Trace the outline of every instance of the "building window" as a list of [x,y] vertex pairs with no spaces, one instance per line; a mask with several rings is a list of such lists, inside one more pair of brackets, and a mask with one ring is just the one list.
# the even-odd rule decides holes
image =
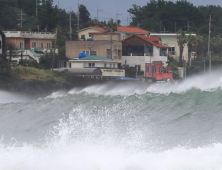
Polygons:
[[90,56],[96,56],[97,55],[97,51],[90,51]]
[[107,58],[108,58],[112,59],[111,52],[111,50],[109,49],[107,49]]
[[81,39],[85,40],[83,39],[85,39],[85,35],[81,35]]
[[114,69],[115,68],[115,64],[113,64]]
[[51,47],[51,43],[47,43],[47,48],[50,49]]
[[32,42],[32,48],[36,48],[36,42]]
[[95,67],[95,63],[89,63],[89,67]]
[[24,43],[22,42],[20,42],[20,49],[24,49]]
[[39,44],[39,48],[42,49],[43,49],[43,42],[40,42]]
[[146,73],[149,73],[149,65],[146,65]]
[[168,50],[168,54],[171,55],[176,55],[175,51],[175,47],[169,47]]
[[105,62],[104,65],[105,69],[107,66],[107,64]]
[[166,51],[168,50],[161,48],[160,49],[160,56],[167,56],[167,55]]
[[154,71],[152,72],[156,73],[156,66],[154,65],[153,67]]
[[2,44],[0,40],[0,49],[2,49]]
[[112,65],[110,62],[110,67],[111,69]]
[[86,53],[87,53],[87,56],[89,56],[89,51],[86,50],[81,52]]

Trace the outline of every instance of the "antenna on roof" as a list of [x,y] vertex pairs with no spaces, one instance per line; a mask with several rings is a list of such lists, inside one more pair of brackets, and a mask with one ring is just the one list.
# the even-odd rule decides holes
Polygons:
[[97,6],[97,25],[98,23],[98,15],[99,11],[103,11],[104,10],[99,10]]

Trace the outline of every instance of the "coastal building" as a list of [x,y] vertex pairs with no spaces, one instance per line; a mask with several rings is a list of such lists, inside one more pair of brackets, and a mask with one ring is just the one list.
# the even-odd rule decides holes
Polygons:
[[81,41],[86,40],[89,38],[91,38],[90,32],[91,33],[102,33],[106,32],[106,30],[98,26],[91,26],[86,28],[85,28],[77,31],[78,35],[78,40],[83,40]]
[[119,67],[118,67],[121,63],[121,61],[117,61],[107,58],[100,56],[88,56],[83,58],[77,59],[73,59],[69,60],[70,66],[70,68],[97,68],[101,70],[102,72],[102,78],[105,79],[113,78],[121,76],[125,76],[125,70],[123,69],[119,69]]
[[4,56],[5,54],[5,36],[4,32],[0,31],[0,57]]
[[[122,42],[120,41],[114,41],[110,42],[109,40],[94,40],[92,41],[66,41],[66,57],[76,59],[74,58],[78,58],[79,54],[83,52],[88,54],[88,56],[101,56],[106,58],[113,59],[119,61],[121,61],[122,53]],[[111,47],[112,49],[112,54],[111,51]]]
[[[179,36],[175,33],[152,33],[151,32],[150,37],[160,37],[162,41],[162,44],[168,46],[168,54],[169,56],[175,58],[173,59],[179,60],[180,52],[179,47],[177,41],[178,41],[177,36]],[[188,61],[188,49],[187,44],[185,44],[183,52],[183,60]],[[196,36],[196,34],[191,34],[192,36]],[[193,52],[191,58],[194,58]],[[184,34],[187,36],[189,36],[189,34]]]
[[120,36],[121,40],[124,40],[128,38],[133,35],[144,35],[149,36],[150,32],[139,28],[137,27],[133,27],[121,26],[117,26],[117,31],[115,32],[120,33]]
[[[78,31],[78,40],[86,40],[89,38],[93,38],[93,40],[110,40],[110,36],[111,34],[106,32],[108,31],[98,26],[91,26],[86,28],[85,28]],[[117,31],[114,33],[120,33],[118,34],[112,34],[112,36],[112,40],[120,41],[125,39],[135,34],[138,35],[148,35],[151,33],[148,31],[144,30],[137,27],[118,26],[117,26]]]
[[[21,56],[25,58],[22,59],[32,60],[36,60],[38,63],[40,57],[47,52],[50,52],[52,49],[52,41],[55,39],[56,35],[55,33],[49,32],[38,32],[20,31],[4,31],[4,33],[6,37],[6,43],[9,43],[14,45],[15,50],[17,50],[17,54],[11,59],[14,61],[19,62],[20,59],[21,61]],[[56,53],[58,53],[58,50],[56,50]]]
[[138,72],[141,72],[141,76],[145,76],[146,70],[145,65],[149,63],[152,63],[157,61],[161,61],[163,65],[163,66],[167,66],[167,61],[168,59],[167,54],[167,50],[168,46],[162,45],[162,41],[160,37],[150,37],[143,35],[134,35],[122,41],[123,50],[122,63],[125,67],[137,67]]

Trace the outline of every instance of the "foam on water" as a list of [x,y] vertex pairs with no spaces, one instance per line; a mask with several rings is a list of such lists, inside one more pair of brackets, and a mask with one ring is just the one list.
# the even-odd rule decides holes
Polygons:
[[[218,170],[222,170],[222,144],[220,143],[222,136],[220,131],[222,118],[220,111],[222,108],[221,94],[222,80],[220,73],[215,73],[210,77],[208,75],[190,78],[180,84],[169,87],[159,86],[153,86],[147,87],[132,85],[119,85],[113,86],[113,84],[95,85],[82,89],[74,89],[68,92],[64,91],[60,91],[53,93],[45,98],[25,103],[14,103],[17,95],[8,92],[0,91],[0,103],[9,103],[0,105],[0,131],[0,135],[5,134],[23,136],[27,142],[22,144],[14,139],[10,143],[4,142],[3,138],[0,143],[0,170],[74,170],[189,170],[207,170],[211,169]],[[28,139],[36,137],[38,130],[42,132],[43,136],[38,136],[35,142],[28,142]],[[44,142],[36,142],[42,137]],[[22,101],[19,95],[18,102]],[[4,100],[8,97],[8,101]]]

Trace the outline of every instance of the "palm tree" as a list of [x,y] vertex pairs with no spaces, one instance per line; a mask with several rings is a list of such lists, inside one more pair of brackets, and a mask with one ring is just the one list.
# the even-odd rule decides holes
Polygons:
[[182,57],[183,53],[184,47],[187,42],[188,41],[184,31],[183,31],[180,29],[177,34],[178,36],[177,37],[178,41],[177,41],[180,51],[179,62],[182,63],[182,59],[183,55]]

